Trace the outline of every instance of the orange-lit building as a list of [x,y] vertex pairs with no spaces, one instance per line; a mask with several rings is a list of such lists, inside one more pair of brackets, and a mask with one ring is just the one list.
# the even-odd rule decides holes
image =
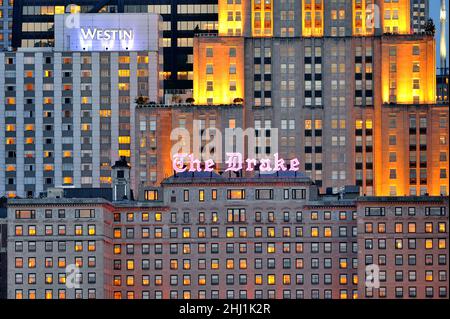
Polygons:
[[381,75],[382,87],[382,103],[415,104],[432,104],[436,102],[436,51],[435,40],[430,36],[412,36],[386,36],[382,37],[382,50],[381,55],[382,71]]
[[196,104],[232,104],[236,98],[244,99],[244,39],[241,37],[218,37],[205,35],[194,37],[194,90],[193,97]]
[[[134,169],[136,178],[133,187],[135,194],[142,195],[142,188],[150,186],[158,186],[162,180],[174,174],[171,158],[173,154],[178,153],[194,154],[196,159],[205,160],[202,156],[203,151],[213,153],[217,171],[221,168],[225,151],[225,129],[243,127],[243,108],[241,104],[232,104],[219,106],[182,104],[173,106],[161,105],[144,105],[137,108],[135,133],[136,139],[136,165]],[[215,128],[222,134],[220,137]]]
[[[418,15],[420,6],[407,0],[391,2],[362,0],[329,2],[320,0],[301,1],[300,7],[289,1],[282,3],[267,1],[220,1],[219,6],[221,24],[225,25],[217,37],[197,37],[194,44],[194,103],[214,105],[231,102],[234,97],[244,98],[244,127],[278,128],[278,152],[285,158],[299,157],[304,171],[323,189],[332,188],[336,191],[346,185],[355,184],[361,187],[361,193],[369,195],[448,194],[448,121],[443,120],[449,108],[436,105],[435,39],[429,34],[411,34],[411,15]],[[426,143],[426,151],[417,151],[416,156],[426,158],[427,167],[411,167],[409,159],[415,156],[410,146],[412,135]],[[420,130],[409,135],[409,116],[426,118],[426,142]],[[232,62],[237,66],[238,91],[229,91],[230,76],[229,67]],[[230,63],[229,46],[236,46],[238,58]],[[389,145],[389,134],[397,134],[396,146]],[[394,122],[394,113],[399,128],[389,127]],[[212,54],[213,47],[220,55]]]

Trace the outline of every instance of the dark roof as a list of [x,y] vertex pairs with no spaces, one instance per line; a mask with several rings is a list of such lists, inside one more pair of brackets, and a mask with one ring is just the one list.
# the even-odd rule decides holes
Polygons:
[[228,184],[239,183],[261,183],[263,184],[279,182],[300,183],[315,184],[305,174],[298,172],[280,172],[272,174],[261,174],[257,172],[252,176],[234,176],[231,174],[224,173],[221,175],[214,172],[205,172],[188,172],[178,173],[167,178],[161,182],[162,185],[173,184],[205,183],[216,183],[220,184],[224,183]]
[[0,218],[6,218],[7,216],[7,209],[3,207],[0,207]]
[[297,171],[292,171],[286,170],[288,171],[280,171],[273,173],[260,173],[262,172],[257,173],[255,177],[258,178],[277,178],[281,177],[286,178],[308,178],[303,172]]
[[123,156],[119,159],[121,160],[115,161],[115,164],[111,167],[114,168],[118,168],[123,167],[130,168],[130,166],[127,161],[125,156]]
[[421,196],[362,196],[357,198],[358,202],[376,202],[383,203],[381,202],[390,203],[399,202],[397,203],[406,202],[419,202],[440,203],[444,203],[449,201],[449,196],[429,196],[423,195]]
[[64,191],[64,198],[101,198],[105,199],[109,201],[112,201],[112,188],[65,188]]
[[351,193],[355,193],[359,194],[360,193],[360,189],[359,186],[351,185],[346,185],[348,186],[344,186],[344,193],[348,194]]
[[214,172],[204,172],[206,171],[198,172],[194,172],[184,171],[186,172],[176,173],[171,177],[174,178],[223,178],[222,176]]

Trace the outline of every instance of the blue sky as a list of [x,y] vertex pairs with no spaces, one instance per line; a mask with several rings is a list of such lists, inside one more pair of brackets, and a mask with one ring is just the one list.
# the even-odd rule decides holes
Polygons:
[[[430,17],[433,19],[436,26],[436,42],[437,54],[436,59],[437,65],[439,68],[440,64],[440,58],[439,54],[440,46],[439,47],[440,39],[440,0],[431,0],[429,1],[430,7]],[[446,30],[447,46],[447,68],[449,65],[449,46],[448,42],[449,38],[449,0],[446,0],[447,20]]]

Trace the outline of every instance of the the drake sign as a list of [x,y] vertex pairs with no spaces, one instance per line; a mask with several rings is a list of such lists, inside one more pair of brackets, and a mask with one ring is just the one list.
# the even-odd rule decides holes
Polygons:
[[70,51],[157,51],[160,34],[159,26],[160,16],[156,14],[139,13],[107,14],[99,13],[101,14],[75,14],[55,15],[55,46],[57,50]]

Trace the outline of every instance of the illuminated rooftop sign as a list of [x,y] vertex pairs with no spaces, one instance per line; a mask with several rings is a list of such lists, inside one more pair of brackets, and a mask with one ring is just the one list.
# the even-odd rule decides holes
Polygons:
[[109,29],[87,28],[80,28],[81,36],[84,41],[93,40],[102,41],[119,40],[123,41],[128,40],[133,40],[133,29],[122,30],[124,29]]
[[105,13],[91,14],[75,14],[55,15],[55,50],[61,51],[158,51],[159,47],[160,30],[159,28],[160,16],[156,14],[144,13],[117,13],[109,14]]

